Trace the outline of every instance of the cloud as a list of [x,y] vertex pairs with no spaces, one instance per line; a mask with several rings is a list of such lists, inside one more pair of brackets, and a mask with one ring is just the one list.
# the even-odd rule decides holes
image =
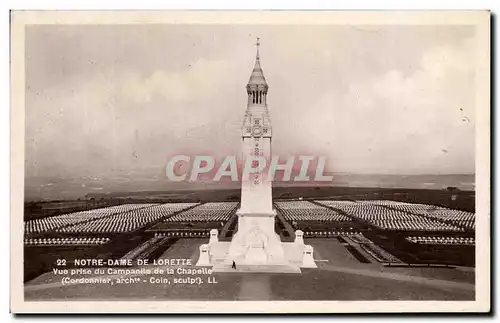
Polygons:
[[121,84],[122,90],[124,95],[137,103],[151,102],[153,96],[160,95],[164,99],[176,103],[184,103],[192,98],[205,99],[215,94],[218,89],[221,75],[227,75],[228,65],[225,61],[210,61],[202,59],[189,65],[187,69],[180,72],[171,72],[159,70],[142,78],[139,72],[129,72],[125,74]]
[[[132,167],[161,167],[166,160],[166,156],[176,153],[198,153],[202,150],[213,155],[230,154],[238,148],[240,118],[244,111],[244,106],[228,111],[221,101],[232,100],[220,90],[229,86],[231,65],[223,61],[209,61],[201,59],[179,72],[160,70],[144,75],[133,69],[117,71],[110,69],[103,70],[84,83],[48,88],[44,91],[29,95],[27,104],[31,107],[27,120],[27,156],[31,163],[28,168],[36,173],[47,171],[88,172],[106,172],[106,169],[128,169]],[[245,99],[243,90],[234,97]],[[142,166],[134,161],[140,154]]]
[[438,46],[427,51],[421,56],[418,70],[408,75],[398,70],[390,70],[380,75],[351,84],[347,92],[340,96],[328,93],[313,104],[310,111],[302,121],[302,127],[309,130],[308,137],[297,136],[297,141],[303,141],[303,145],[310,143],[330,157],[332,170],[350,169],[355,172],[388,172],[393,171],[405,173],[452,173],[471,172],[474,168],[474,159],[470,157],[474,149],[474,90],[475,82],[474,76],[475,60],[470,38],[455,46]]

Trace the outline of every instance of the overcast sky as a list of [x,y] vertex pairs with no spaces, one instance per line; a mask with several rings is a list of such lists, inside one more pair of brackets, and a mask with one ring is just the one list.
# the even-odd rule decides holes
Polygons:
[[268,101],[273,127],[273,154],[282,156],[304,154],[328,156],[328,171],[337,172],[403,174],[474,173],[474,85],[474,28],[465,26],[250,26],[170,25],[118,26],[29,26],[26,30],[26,138],[27,176],[45,175],[56,176],[106,175],[111,173],[163,168],[169,156],[176,154],[211,154],[217,156],[238,153],[241,143],[240,128],[246,106],[245,88],[254,64],[256,36],[261,38],[261,64],[269,86]]

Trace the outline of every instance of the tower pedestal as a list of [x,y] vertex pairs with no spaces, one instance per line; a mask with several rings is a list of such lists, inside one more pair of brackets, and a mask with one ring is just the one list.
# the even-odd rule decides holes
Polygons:
[[280,237],[274,232],[274,223],[276,214],[274,210],[268,213],[255,214],[253,213],[245,213],[238,210],[237,214],[238,218],[238,231],[232,239],[226,259],[227,261],[245,264],[287,264],[281,244]]
[[[251,214],[238,212],[238,231],[234,236],[231,242],[223,242],[212,238],[207,246],[202,248],[208,251],[208,264],[206,254],[200,249],[200,257],[196,266],[212,266],[213,272],[256,272],[279,273],[301,273],[300,268],[316,268],[313,256],[313,248],[302,241],[302,232],[298,230],[295,235],[300,237],[293,242],[281,242],[279,235],[274,232],[275,213],[267,214]],[[236,269],[232,266],[234,262]]]

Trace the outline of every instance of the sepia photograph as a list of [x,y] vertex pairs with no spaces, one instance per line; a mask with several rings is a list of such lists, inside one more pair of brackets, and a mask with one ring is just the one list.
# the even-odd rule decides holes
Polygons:
[[488,312],[490,308],[490,13],[486,11],[356,12],[186,11],[11,11],[11,312],[199,312],[236,313]]

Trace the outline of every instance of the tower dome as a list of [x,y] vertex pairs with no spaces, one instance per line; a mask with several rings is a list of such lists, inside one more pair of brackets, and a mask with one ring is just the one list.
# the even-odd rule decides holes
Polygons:
[[268,85],[264,76],[263,71],[260,64],[259,47],[260,45],[259,38],[257,38],[257,42],[256,44],[257,48],[255,64],[251,74],[250,78],[246,87],[249,100],[249,104],[258,105],[266,105],[266,98],[268,89]]

